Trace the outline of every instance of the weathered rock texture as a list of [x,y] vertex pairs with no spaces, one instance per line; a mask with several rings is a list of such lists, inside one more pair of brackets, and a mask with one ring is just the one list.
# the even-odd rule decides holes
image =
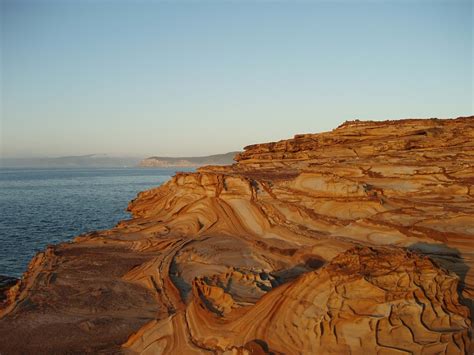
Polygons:
[[77,237],[73,243],[50,247],[34,259],[21,281],[7,292],[0,319],[0,353],[112,352],[158,354],[224,353],[229,354],[362,354],[472,354],[470,310],[474,293],[474,188],[474,117],[451,120],[409,120],[378,122],[349,121],[329,133],[298,135],[289,140],[246,147],[233,166],[207,166],[194,173],[180,173],[162,186],[139,194],[129,207],[134,219],[121,222],[116,228]]

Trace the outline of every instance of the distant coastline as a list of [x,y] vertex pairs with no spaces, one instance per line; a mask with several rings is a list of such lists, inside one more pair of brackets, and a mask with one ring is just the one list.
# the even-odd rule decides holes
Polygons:
[[197,167],[205,165],[228,165],[234,163],[233,158],[239,151],[222,154],[218,154],[206,156],[192,157],[166,157],[154,156],[146,158],[142,157],[119,157],[109,156],[105,154],[94,154],[73,156],[34,158],[0,158],[0,168],[119,168],[130,168],[134,167],[147,168],[174,168]]
[[105,168],[128,167],[136,167],[142,158],[140,157],[116,157],[103,154],[89,154],[89,155],[55,157],[33,158],[4,158],[0,159],[0,168]]
[[230,152],[223,154],[219,154],[206,156],[196,157],[165,157],[153,156],[142,160],[138,165],[140,167],[159,167],[163,168],[176,167],[194,167],[208,165],[231,165],[234,161],[234,156],[240,152],[236,151],[234,152]]

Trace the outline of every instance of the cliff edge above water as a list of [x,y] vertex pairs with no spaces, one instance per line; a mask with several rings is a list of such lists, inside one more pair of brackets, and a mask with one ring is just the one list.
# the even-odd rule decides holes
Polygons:
[[377,122],[367,121],[348,121],[331,132],[298,135],[291,139],[249,146],[235,156],[236,164],[224,166],[206,166],[193,173],[179,173],[162,186],[141,193],[127,206],[133,217],[112,229],[79,236],[72,242],[50,247],[35,257],[20,281],[6,291],[0,311],[0,350],[2,354],[29,353],[105,352],[157,354],[197,354],[206,353],[243,354],[378,353],[383,354],[426,353],[465,354],[471,352],[471,316],[474,293],[474,116],[455,119],[415,119]]

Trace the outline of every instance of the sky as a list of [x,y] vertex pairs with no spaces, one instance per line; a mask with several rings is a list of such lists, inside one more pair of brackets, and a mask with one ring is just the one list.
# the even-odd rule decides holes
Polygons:
[[456,0],[342,1],[243,1],[49,0],[1,0],[1,120],[1,157],[33,157],[93,154],[140,156],[197,156],[239,150],[245,145],[289,138],[295,134],[332,130],[347,119],[376,120],[415,117],[459,117],[473,114],[473,2]]

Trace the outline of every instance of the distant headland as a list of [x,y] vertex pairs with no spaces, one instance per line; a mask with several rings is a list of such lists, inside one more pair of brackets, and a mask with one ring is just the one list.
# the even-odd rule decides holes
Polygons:
[[153,156],[145,159],[140,162],[138,166],[143,167],[193,167],[209,165],[228,165],[234,162],[233,158],[241,152],[236,151],[223,154],[219,154],[206,156],[194,157],[165,157]]
[[4,158],[0,159],[0,167],[5,168],[102,168],[125,167],[135,167],[143,157],[126,157],[110,156],[106,154],[89,154],[87,155],[80,155],[56,157],[20,158]]
[[57,157],[7,158],[0,158],[0,167],[3,168],[102,168],[131,167],[155,167],[159,168],[188,167],[197,167],[207,165],[225,165],[232,164],[234,156],[240,152],[236,151],[223,154],[218,154],[206,156],[190,157],[166,157],[154,156],[146,158],[142,157],[130,157],[112,156],[105,154],[93,154]]

